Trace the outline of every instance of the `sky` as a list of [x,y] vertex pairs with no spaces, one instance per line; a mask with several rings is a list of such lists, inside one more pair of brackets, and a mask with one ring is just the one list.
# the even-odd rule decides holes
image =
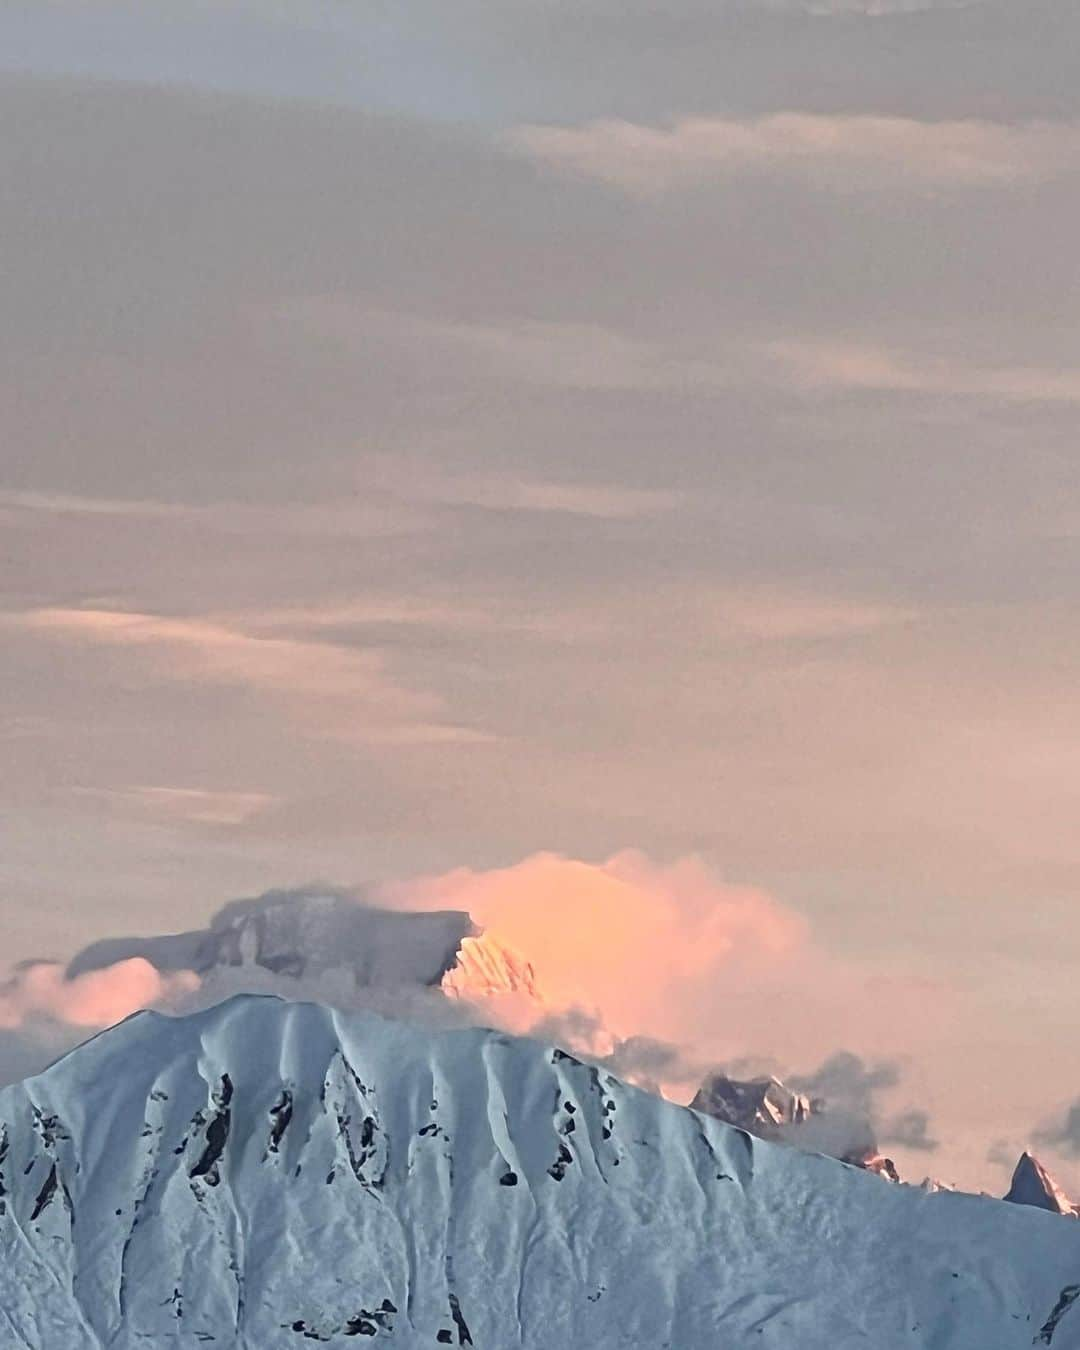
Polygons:
[[1070,4],[638,0],[312,0],[0,2],[0,903],[11,1037],[31,1018],[75,1016],[69,990],[23,998],[18,963],[69,957],[98,938],[192,929],[234,898],[322,881],[481,911],[519,940],[568,1001],[602,1005],[626,1033],[670,1038],[718,1061],[755,1060],[804,1076],[839,1050],[897,1066],[892,1106],[928,1111],[941,1148],[909,1165],[1001,1191],[1009,1162],[1029,1140],[1080,1190],[1080,985],[1080,691],[1080,298],[1075,241],[1080,234],[1080,10]]

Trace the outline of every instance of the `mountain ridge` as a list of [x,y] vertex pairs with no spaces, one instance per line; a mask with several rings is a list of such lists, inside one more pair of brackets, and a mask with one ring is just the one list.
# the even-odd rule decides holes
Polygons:
[[[184,1019],[142,1012],[66,1055],[43,1073],[1,1092],[0,1323],[20,1350],[131,1350],[146,1343],[258,1350],[368,1338],[393,1347],[468,1345],[492,1349],[629,1344],[676,1350],[753,1346],[893,1350],[1018,1350],[1043,1332],[1080,1268],[1080,1230],[996,1201],[889,1186],[832,1160],[772,1145],[627,1085],[555,1047],[473,1028],[430,1032],[375,1016],[245,994]],[[1080,1329],[1065,1307],[1048,1333],[1056,1350],[1080,1347]]]

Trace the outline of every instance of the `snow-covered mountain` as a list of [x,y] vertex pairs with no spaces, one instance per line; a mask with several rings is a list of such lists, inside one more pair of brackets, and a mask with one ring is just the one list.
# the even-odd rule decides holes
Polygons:
[[544,1002],[531,964],[476,924],[462,911],[405,912],[358,903],[354,895],[329,888],[321,892],[273,892],[224,906],[205,929],[149,938],[117,938],[95,943],[78,954],[65,972],[70,979],[139,956],[161,973],[192,972],[213,987],[214,977],[240,979],[242,972],[306,984],[337,976],[338,987],[362,989],[440,988],[452,997],[481,1000],[506,995],[520,996],[539,1005]]
[[1033,1344],[1080,1348],[1080,1230],[1036,1211],[983,1198],[894,1187],[829,1159],[782,1148],[636,1089],[543,1044],[476,1029],[439,1032],[306,1004],[243,996],[184,1019],[142,1013],[80,1047],[44,1073],[0,1094],[0,1344],[23,1350],[133,1350],[137,1346],[266,1349],[367,1339],[409,1349],[447,1344],[499,1350],[533,1347],[769,1350],[1016,1350]]

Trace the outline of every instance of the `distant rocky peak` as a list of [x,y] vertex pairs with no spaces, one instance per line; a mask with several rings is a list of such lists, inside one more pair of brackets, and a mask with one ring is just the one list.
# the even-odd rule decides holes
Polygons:
[[842,1161],[872,1173],[884,1179],[897,1184],[901,1183],[901,1177],[893,1160],[873,1150],[868,1151],[856,1151],[845,1156]]
[[1010,1202],[1039,1208],[1058,1214],[1076,1217],[1079,1210],[1041,1162],[1026,1150],[1021,1156],[1014,1171],[1010,1187],[1004,1199]]
[[731,1078],[723,1074],[714,1074],[705,1080],[691,1104],[692,1108],[763,1138],[774,1138],[782,1127],[806,1123],[820,1108],[821,1104],[807,1096],[791,1089],[774,1076],[743,1081]]
[[707,1078],[691,1103],[692,1108],[767,1140],[792,1143],[811,1151],[829,1153],[850,1165],[855,1166],[898,1184],[901,1179],[893,1160],[879,1153],[868,1122],[845,1122],[845,1128],[838,1130],[827,1101],[794,1090],[774,1076],[740,1081],[721,1073]]

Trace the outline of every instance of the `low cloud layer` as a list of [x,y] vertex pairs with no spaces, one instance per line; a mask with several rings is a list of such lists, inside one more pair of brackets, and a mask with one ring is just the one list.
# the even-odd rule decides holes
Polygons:
[[89,971],[71,978],[61,964],[48,962],[27,963],[18,968],[0,988],[0,1029],[16,1029],[30,1019],[41,1017],[76,1028],[94,1029],[113,1024],[138,1010],[157,1004],[173,1002],[197,988],[200,980],[191,972],[161,972],[144,958],[134,957],[98,970]]

